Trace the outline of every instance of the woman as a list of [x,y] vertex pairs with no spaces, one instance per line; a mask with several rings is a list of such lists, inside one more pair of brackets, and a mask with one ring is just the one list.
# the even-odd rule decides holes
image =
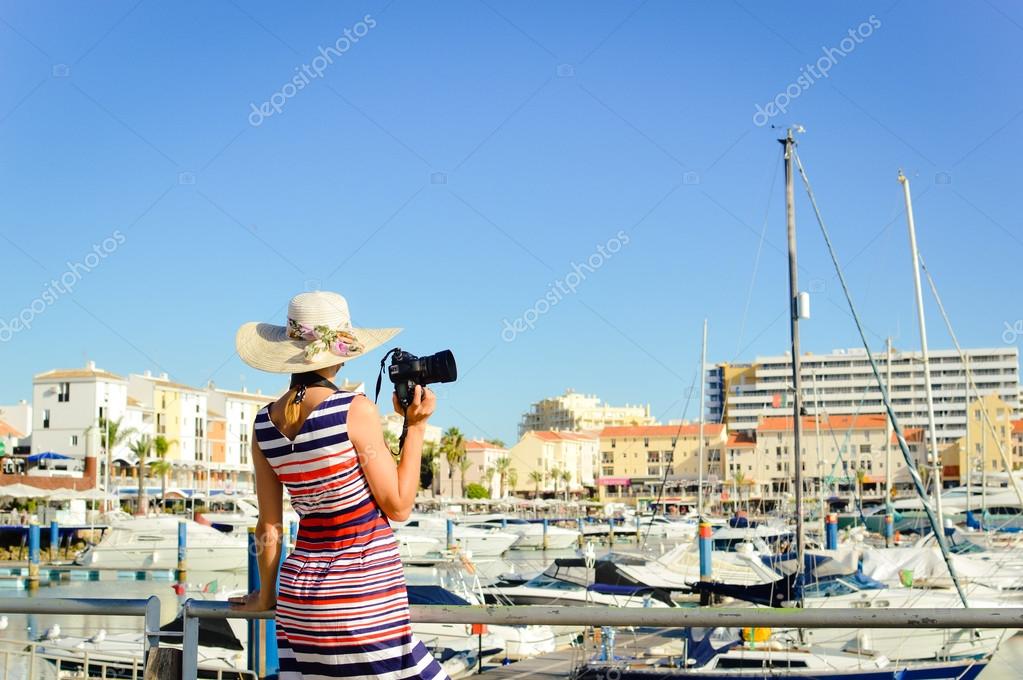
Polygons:
[[[252,367],[269,372],[293,374],[289,391],[256,414],[252,451],[259,510],[256,532],[261,589],[235,601],[238,607],[255,612],[275,608],[281,679],[370,677],[447,679],[446,673],[411,632],[405,581],[396,540],[387,520],[407,520],[417,492],[425,426],[437,403],[432,391],[418,387],[406,415],[409,430],[397,466],[385,441],[376,406],[363,395],[341,391],[331,382],[343,364],[392,338],[400,329],[362,329],[352,327],[346,300],[336,293],[314,292],[297,295],[289,303],[287,326],[251,323],[240,328],[235,341],[240,357]],[[301,518],[294,551],[280,564],[283,486],[288,489],[293,507]]]

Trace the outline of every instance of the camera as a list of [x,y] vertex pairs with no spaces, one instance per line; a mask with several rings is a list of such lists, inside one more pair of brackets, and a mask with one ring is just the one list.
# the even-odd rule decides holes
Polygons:
[[413,400],[416,385],[424,386],[433,383],[446,383],[455,381],[457,376],[456,363],[453,354],[450,350],[444,350],[429,356],[419,357],[395,347],[391,354],[391,363],[388,369],[388,375],[394,386],[394,390],[402,407],[407,409]]

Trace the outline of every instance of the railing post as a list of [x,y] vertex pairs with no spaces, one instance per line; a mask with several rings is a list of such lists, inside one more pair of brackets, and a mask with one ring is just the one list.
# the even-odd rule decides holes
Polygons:
[[584,520],[580,516],[577,520],[577,530],[579,534],[579,538],[578,540],[579,546],[581,549],[584,545],[585,538],[583,528],[584,530]]
[[886,547],[890,547],[894,532],[894,518],[892,514],[886,514],[884,527],[885,545]]
[[[254,672],[260,677],[271,675],[276,675],[279,669],[279,659],[276,638],[276,628],[274,620],[264,620],[250,619],[248,623],[248,669]],[[257,542],[255,532],[255,527],[250,527],[248,531],[248,592],[255,592],[261,588],[258,559],[260,547]],[[282,546],[281,555],[282,562],[285,556],[285,552]]]
[[160,629],[161,607],[159,597],[154,595],[147,598],[144,622],[144,644],[143,667],[148,662],[150,650],[159,649],[160,637]]
[[446,546],[448,550],[452,550],[455,546],[454,531],[454,521],[451,519],[447,519],[446,524]]
[[[255,592],[260,586],[260,580],[258,568],[258,550],[255,533],[255,527],[248,527],[247,546],[248,593]],[[247,665],[249,670],[258,672],[259,646],[259,638],[260,630],[259,621],[252,619],[247,621],[248,641],[247,651],[248,661]]]
[[182,680],[195,680],[198,676],[198,653],[199,621],[198,617],[191,616],[189,611],[191,600],[187,600],[183,608],[183,629],[182,652]]
[[59,547],[60,543],[59,538],[59,529],[58,522],[54,520],[50,522],[50,554],[49,559],[50,563],[55,563],[59,554]]
[[545,552],[548,548],[549,544],[549,539],[548,535],[549,531],[549,521],[546,517],[542,519],[542,548]]
[[33,523],[28,526],[28,555],[29,559],[28,572],[28,586],[31,591],[39,587],[40,538],[40,525]]

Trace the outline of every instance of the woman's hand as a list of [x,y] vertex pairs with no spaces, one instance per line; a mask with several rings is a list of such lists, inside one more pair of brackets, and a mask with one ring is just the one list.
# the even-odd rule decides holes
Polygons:
[[229,598],[229,602],[232,609],[242,611],[262,612],[272,609],[276,606],[276,602],[274,598],[263,598],[260,591],[255,591],[247,594],[248,595]]
[[[432,391],[425,387],[416,384],[412,403],[404,414],[407,423],[409,427],[417,425],[425,425],[428,419],[434,412],[436,405],[436,396]],[[396,393],[392,393],[392,401],[395,412],[401,415],[402,411]]]

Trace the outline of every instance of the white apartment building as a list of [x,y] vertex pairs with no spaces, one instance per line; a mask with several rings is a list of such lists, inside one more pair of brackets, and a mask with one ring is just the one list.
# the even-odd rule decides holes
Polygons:
[[[87,451],[87,440],[91,432],[98,432],[99,418],[115,421],[126,417],[128,408],[128,381],[122,377],[96,367],[95,362],[90,362],[82,369],[56,369],[35,375],[33,380],[32,447],[34,453],[53,452],[83,459]],[[125,444],[112,451],[112,457],[129,459],[132,455]],[[130,427],[127,421],[122,421],[122,427]]]
[[[792,415],[791,358],[786,354],[781,356],[759,357],[751,364],[737,365],[721,364],[708,371],[708,418],[726,424],[730,431],[753,431],[761,418]],[[834,350],[824,355],[804,354],[801,361],[803,403],[807,414],[840,415],[883,412],[884,406],[866,353],[862,349]],[[965,435],[967,390],[963,363],[955,350],[930,351],[930,369],[933,389],[937,439],[943,444],[954,441]],[[892,384],[889,394],[902,428],[926,428],[928,421],[923,366],[920,352],[893,350],[891,362]],[[982,395],[995,394],[1010,405],[1017,416],[1021,407],[1017,347],[1007,346],[1002,348],[965,350],[973,379]],[[873,354],[884,379],[887,373],[886,352]]]
[[585,395],[569,390],[561,396],[544,399],[531,405],[530,410],[523,415],[519,427],[520,438],[524,433],[531,431],[576,431],[599,430],[607,426],[630,426],[655,424],[655,419],[651,417],[649,404],[644,406],[631,405],[615,406],[604,403],[595,395]]
[[[599,470],[600,441],[597,434],[557,431],[528,431],[508,452],[512,468],[516,470],[516,485],[510,490],[521,493],[538,490],[542,493],[567,490],[574,494],[585,494],[587,490],[595,488],[597,475]],[[568,471],[568,480],[554,478],[553,471]],[[537,471],[543,479],[535,480],[530,476]]]
[[19,433],[19,437],[23,440],[30,438],[32,427],[32,405],[25,400],[21,400],[17,404],[11,405],[0,405],[0,420],[8,424],[15,432]]

